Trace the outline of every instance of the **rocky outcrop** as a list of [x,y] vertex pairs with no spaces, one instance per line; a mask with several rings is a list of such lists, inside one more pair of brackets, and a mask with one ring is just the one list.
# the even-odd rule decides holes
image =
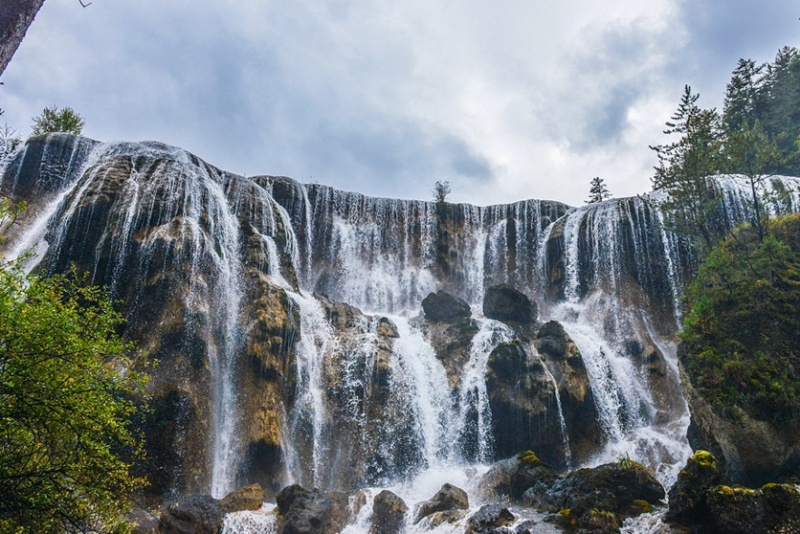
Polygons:
[[800,476],[800,420],[790,420],[778,425],[765,421],[760,421],[741,411],[737,413],[736,420],[724,417],[699,394],[686,375],[682,374],[684,393],[692,416],[687,438],[694,449],[709,450],[719,460],[721,472],[725,479],[733,483],[755,486]]
[[580,351],[561,324],[556,321],[549,321],[541,326],[535,336],[533,345],[542,357],[557,384],[564,418],[568,431],[570,449],[574,461],[580,462],[586,459],[604,444],[604,436],[599,424],[599,418],[588,375]]
[[444,367],[451,387],[458,387],[462,379],[464,368],[470,358],[473,339],[479,330],[475,321],[469,317],[464,317],[451,322],[439,322],[426,320],[422,326],[426,333],[426,337],[430,342],[438,358]]
[[[557,513],[563,525],[570,528],[585,528],[593,532],[615,532],[626,517],[636,516],[649,511],[665,497],[664,489],[651,473],[642,466],[629,460],[622,460],[616,463],[602,465],[595,468],[586,468],[571,472],[559,477],[531,476],[527,483],[533,483],[522,495],[523,501],[528,505],[542,511]],[[536,466],[535,462],[527,462],[529,466]]]
[[374,497],[373,502],[373,517],[370,530],[370,534],[401,534],[404,530],[406,516],[408,512],[408,508],[405,502],[395,494],[388,490],[383,490]]
[[800,531],[800,490],[796,485],[768,483],[759,489],[751,489],[746,487],[721,485],[722,476],[715,457],[707,451],[697,451],[689,460],[686,466],[680,473],[678,480],[669,493],[669,509],[665,517],[666,521],[683,532],[719,534],[759,534]]
[[[602,440],[588,378],[579,352],[558,323],[551,322],[543,325],[535,341],[525,341],[519,338],[497,346],[488,358],[486,380],[491,409],[497,456],[508,457],[517,451],[532,448],[543,451],[543,459],[550,464],[564,467],[567,463],[567,454],[572,454],[575,461],[580,461],[596,450]],[[559,400],[563,413],[558,414]]]
[[488,318],[510,323],[529,324],[536,320],[538,313],[535,302],[531,301],[527,295],[507,284],[501,284],[488,287],[485,293],[483,303],[483,314]]
[[426,317],[431,321],[444,322],[451,322],[463,318],[468,318],[471,314],[470,305],[463,300],[441,290],[435,293],[431,293],[422,300],[422,307]]
[[229,494],[222,499],[220,503],[225,513],[230,513],[239,511],[254,510],[260,509],[265,500],[265,492],[259,484],[251,484],[235,491]]

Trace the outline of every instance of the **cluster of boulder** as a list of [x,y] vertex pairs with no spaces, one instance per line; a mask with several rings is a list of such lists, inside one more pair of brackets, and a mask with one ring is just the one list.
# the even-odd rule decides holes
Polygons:
[[[800,532],[800,487],[790,484],[768,484],[758,489],[723,485],[717,459],[709,452],[697,451],[689,460],[668,494],[668,506],[663,505],[667,492],[648,469],[626,458],[596,467],[558,473],[530,450],[495,464],[478,482],[480,500],[490,503],[471,513],[467,492],[450,484],[444,484],[434,496],[411,507],[393,492],[385,489],[373,497],[369,534],[402,534],[409,524],[422,531],[434,529],[444,524],[462,524],[465,534],[532,534],[536,532],[601,533],[618,533],[624,520],[660,509],[670,531],[678,534],[723,533],[730,534],[789,533]],[[281,534],[336,534],[355,521],[367,502],[367,494],[362,490],[353,493],[327,492],[291,484],[277,495],[275,531]],[[135,532],[166,534],[217,534],[221,532],[226,514],[246,510],[259,510],[266,496],[259,485],[250,485],[218,500],[208,496],[195,496],[167,506],[160,517],[134,517],[139,525]]]

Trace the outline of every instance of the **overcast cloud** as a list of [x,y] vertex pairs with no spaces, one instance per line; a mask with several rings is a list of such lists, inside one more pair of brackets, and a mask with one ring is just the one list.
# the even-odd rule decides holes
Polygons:
[[587,197],[590,178],[601,175],[616,197],[647,192],[655,159],[647,145],[663,142],[663,123],[676,108],[684,83],[699,91],[703,107],[720,107],[725,86],[739,57],[771,62],[780,47],[800,45],[800,7],[791,0],[613,0],[494,0],[372,0],[250,0],[203,2],[187,0],[96,0],[85,10],[74,0],[47,0],[2,79],[0,102],[7,124],[28,134],[32,118],[48,105],[71,106],[86,118],[85,134],[98,140],[157,140],[182,147],[226,170],[241,174],[278,174],[378,196],[429,199],[435,180],[450,180],[453,200],[484,205],[530,198],[556,199],[577,206]]

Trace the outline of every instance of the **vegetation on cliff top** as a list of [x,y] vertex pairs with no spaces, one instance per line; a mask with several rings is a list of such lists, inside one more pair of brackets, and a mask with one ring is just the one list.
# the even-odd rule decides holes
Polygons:
[[758,232],[751,226],[740,228],[712,250],[687,292],[687,299],[691,310],[684,323],[683,339],[683,362],[692,382],[702,395],[723,415],[735,419],[742,411],[760,420],[779,421],[800,417],[800,315],[797,311],[800,307],[800,215],[792,215],[766,222],[764,238],[759,240]]

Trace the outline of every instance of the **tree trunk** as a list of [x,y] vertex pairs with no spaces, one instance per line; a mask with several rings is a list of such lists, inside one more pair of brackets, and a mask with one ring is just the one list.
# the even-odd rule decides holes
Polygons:
[[37,13],[43,4],[45,0],[2,0],[3,5],[0,11],[0,76],[3,73],[17,49]]

